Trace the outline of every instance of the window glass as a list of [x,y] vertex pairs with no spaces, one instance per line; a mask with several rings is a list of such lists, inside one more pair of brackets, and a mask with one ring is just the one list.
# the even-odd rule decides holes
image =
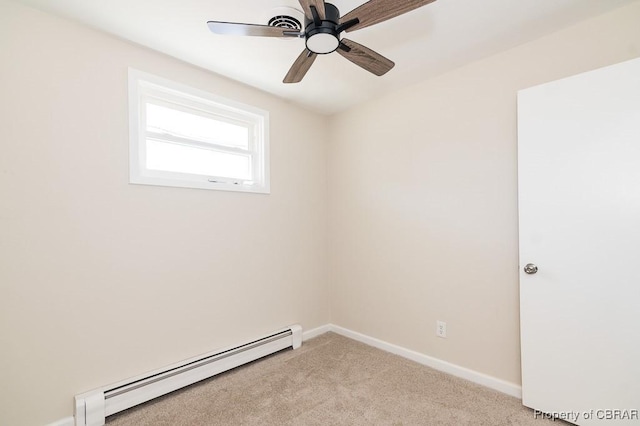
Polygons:
[[229,177],[234,179],[251,180],[250,156],[232,153],[228,153],[197,147],[148,139],[147,144],[146,157],[147,169],[154,170],[205,175],[213,177]]
[[249,149],[249,129],[245,126],[234,124],[210,117],[205,116],[195,110],[187,112],[156,105],[152,103],[146,103],[146,118],[147,132],[165,133],[184,138],[210,142],[245,149]]

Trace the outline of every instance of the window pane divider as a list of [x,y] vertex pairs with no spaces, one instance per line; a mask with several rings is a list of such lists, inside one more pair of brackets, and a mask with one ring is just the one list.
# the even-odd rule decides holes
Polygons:
[[182,137],[166,133],[159,133],[148,131],[146,131],[146,138],[182,145],[196,147],[219,152],[237,154],[247,156],[251,156],[252,152],[245,149],[232,147],[224,145],[187,138],[182,138]]

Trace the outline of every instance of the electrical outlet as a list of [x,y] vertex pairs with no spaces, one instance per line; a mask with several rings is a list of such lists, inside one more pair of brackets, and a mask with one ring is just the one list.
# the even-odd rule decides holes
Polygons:
[[436,331],[436,336],[443,338],[445,338],[447,337],[446,332],[446,322],[438,320],[437,322]]

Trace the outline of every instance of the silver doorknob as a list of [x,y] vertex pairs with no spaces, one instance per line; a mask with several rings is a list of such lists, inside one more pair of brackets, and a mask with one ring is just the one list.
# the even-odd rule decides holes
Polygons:
[[524,270],[525,273],[529,274],[533,274],[537,273],[538,269],[538,267],[534,264],[528,263],[530,264],[525,265]]

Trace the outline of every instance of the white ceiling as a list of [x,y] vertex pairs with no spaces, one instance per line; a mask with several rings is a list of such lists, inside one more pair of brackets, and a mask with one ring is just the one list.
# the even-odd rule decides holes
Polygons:
[[[304,47],[304,41],[216,35],[209,32],[206,21],[213,20],[265,24],[274,9],[281,6],[301,8],[296,0],[16,0],[22,3],[79,21],[93,27],[165,53],[185,61],[274,94],[317,112],[331,114],[405,86],[560,29],[587,18],[639,0],[441,0],[386,22],[347,34],[348,38],[365,45],[396,62],[396,67],[383,77],[376,77],[335,54],[319,57],[301,84],[284,85],[281,80]],[[361,4],[365,0],[333,0],[343,15]]]

